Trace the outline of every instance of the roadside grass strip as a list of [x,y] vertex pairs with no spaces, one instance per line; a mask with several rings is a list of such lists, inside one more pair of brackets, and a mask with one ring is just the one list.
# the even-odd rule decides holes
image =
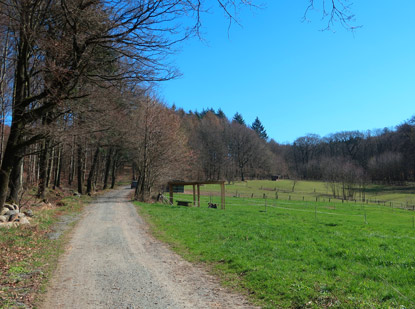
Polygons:
[[[37,209],[33,207],[34,216],[30,225],[16,228],[4,229],[0,229],[0,308],[31,308],[36,306],[40,300],[52,272],[56,267],[59,255],[63,252],[65,237],[61,237],[61,234],[65,234],[75,223],[75,217],[81,212],[83,204],[92,198],[85,196],[79,198],[70,196],[65,198],[61,201],[64,206],[49,208],[51,209]],[[55,237],[50,237],[58,232],[55,229],[57,223],[61,222],[63,218],[69,221],[68,226],[64,231],[59,231],[59,236]]]
[[[244,292],[255,302],[267,308],[290,308],[295,307],[316,308],[327,307],[350,308],[411,308],[415,307],[415,229],[412,222],[414,213],[410,211],[356,204],[330,204],[321,202],[269,201],[266,208],[264,199],[247,199],[227,197],[226,210],[207,209],[208,202],[219,203],[219,197],[201,196],[201,208],[137,203],[139,211],[149,221],[156,236],[167,242],[180,254],[190,261],[205,262],[213,272],[221,276],[223,284]],[[192,196],[178,193],[176,199],[192,201]]]

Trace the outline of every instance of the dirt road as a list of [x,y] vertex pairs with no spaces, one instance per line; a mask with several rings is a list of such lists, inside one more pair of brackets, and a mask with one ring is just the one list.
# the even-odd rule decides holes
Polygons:
[[137,214],[133,205],[129,203],[127,197],[129,190],[125,188],[112,191],[100,197],[91,205],[87,207],[81,220],[76,227],[66,252],[61,259],[52,281],[42,308],[188,308],[253,308],[241,296],[229,293],[217,283],[217,279],[207,274],[202,268],[192,265],[170,251],[166,246],[149,235],[146,225]]

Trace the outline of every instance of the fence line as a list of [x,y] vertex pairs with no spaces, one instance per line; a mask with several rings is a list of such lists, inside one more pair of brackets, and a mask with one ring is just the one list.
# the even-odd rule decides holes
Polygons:
[[[369,212],[368,214],[366,210],[379,211],[381,212],[385,210],[382,205],[358,204],[353,208],[353,210],[361,213],[341,213],[346,210],[351,210],[345,205],[339,208],[339,212],[330,212],[318,210],[318,207],[329,207],[333,205],[336,210],[335,203],[331,201],[331,204],[321,205],[314,205],[315,207],[311,208],[311,205],[306,205],[307,201],[303,204],[294,204],[283,200],[261,199],[257,198],[252,199],[250,198],[246,199],[242,198],[247,204],[243,205],[243,206],[264,207],[266,212],[267,207],[277,209],[310,213],[310,214],[314,213],[317,220],[317,214],[324,215],[354,218],[362,218],[362,223],[368,224],[368,219],[372,224],[379,221],[378,220],[370,221],[371,216],[376,214]],[[178,201],[184,201],[189,203],[189,205],[194,205],[193,196],[182,192],[182,195],[176,196],[174,198],[174,203]],[[401,224],[407,221],[405,220],[400,223],[388,222],[393,225],[405,225],[410,226],[415,230],[415,219],[413,214],[408,220],[407,224]],[[205,207],[204,203],[208,201],[212,202],[212,197],[220,198],[218,196],[210,194],[211,195],[202,195],[203,199],[201,199],[201,207]],[[236,198],[231,201],[227,200],[226,205],[229,206],[242,206]],[[284,207],[279,205],[288,205],[294,207]],[[405,212],[401,212],[402,216]]]
[[[275,191],[275,195],[273,194],[269,196],[267,193],[256,194],[254,193],[242,193],[237,190],[233,193],[227,192],[228,194],[232,194],[231,196],[235,198],[246,198],[259,199],[264,198],[280,200],[298,201],[323,202],[333,203],[340,204],[355,204],[359,203],[361,204],[382,206],[386,207],[402,209],[415,211],[415,205],[413,201],[400,202],[396,202],[376,199],[367,198],[363,199],[351,199],[353,200],[332,197],[326,196],[328,195],[312,196],[302,195],[294,192],[294,193],[287,192]],[[217,191],[206,191],[210,194],[217,194]]]
[[[348,201],[340,203],[339,200],[328,199],[328,201],[325,199],[321,200],[314,201],[316,200],[305,200],[304,198],[300,200],[292,199],[290,195],[288,199],[284,199],[278,198],[278,199],[266,197],[265,193],[262,197],[256,197],[252,194],[253,197],[249,197],[249,193],[247,197],[239,195],[238,197],[234,196],[232,198],[238,198],[251,200],[250,203],[252,204],[254,200],[267,200],[269,201],[274,200],[278,200],[280,204],[282,200],[283,201],[306,202],[332,203],[334,207],[336,203],[337,204],[354,204],[362,206],[367,206],[371,207],[375,206],[384,207],[388,207],[378,203],[372,203],[370,204],[366,202],[361,202],[357,203],[357,199],[352,202]],[[390,202],[391,208],[393,208],[412,211],[415,207],[415,205],[408,205],[408,207],[393,207],[394,203]],[[213,196],[219,196],[216,191],[212,192],[208,192],[208,195],[202,193],[201,196],[210,196],[210,198]],[[180,200],[189,202],[193,202],[193,199],[187,200],[180,198]],[[253,203],[256,205],[260,205],[264,206],[261,201],[257,203]],[[225,204],[232,205],[232,202],[228,202]],[[187,193],[183,193],[181,194],[187,195]],[[176,196],[175,199],[176,201]],[[365,200],[368,201],[370,200]],[[403,203],[398,203],[401,204]]]

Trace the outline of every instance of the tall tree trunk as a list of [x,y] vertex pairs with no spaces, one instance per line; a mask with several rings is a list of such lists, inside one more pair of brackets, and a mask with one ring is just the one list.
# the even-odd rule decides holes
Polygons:
[[106,162],[104,178],[104,183],[103,188],[104,190],[107,189],[108,184],[108,180],[111,166],[112,161],[112,157],[113,149],[111,146],[110,148],[107,155]]
[[132,168],[132,178],[133,180],[137,180],[137,164],[134,162],[133,161]]
[[40,154],[41,148],[42,146],[39,142],[37,145],[37,152],[39,153],[36,157],[37,162],[36,162],[34,174],[34,179],[35,183],[39,184],[40,174]]
[[115,186],[116,176],[117,165],[118,163],[117,160],[118,162],[117,154],[118,156],[117,151],[114,156],[112,168],[112,173],[111,177],[112,175],[111,184],[111,188],[112,190]]
[[[62,152],[60,155],[60,158],[58,170],[56,183],[56,187],[61,187],[61,177],[63,165],[63,163]],[[63,150],[62,148],[61,152]]]
[[68,185],[71,186],[73,182],[75,171],[75,151],[74,153],[75,145],[75,136],[73,139],[73,143],[71,149],[70,167],[70,169],[68,175]]
[[143,175],[140,176],[141,180],[141,182],[139,186],[140,188],[140,201],[145,201],[145,185],[146,179],[145,170],[143,174]]
[[137,182],[136,189],[135,187],[134,199],[136,200],[140,200],[142,189],[143,188],[142,183],[142,179],[141,174],[138,170]]
[[49,160],[48,164],[47,173],[46,183],[46,187],[50,187],[49,186],[51,182],[53,172],[54,168],[54,156],[55,156],[54,152],[54,147],[51,147],[50,152]]
[[11,172],[13,168],[14,156],[13,152],[9,150],[14,147],[9,146],[8,148],[6,145],[6,150],[3,159],[0,172],[0,211],[2,210],[7,197],[9,181]]
[[96,166],[97,166],[98,158],[100,147],[98,146],[95,151],[93,158],[93,162],[92,162],[90,171],[88,176],[87,183],[87,189],[86,193],[89,195],[91,194],[92,190],[92,185],[94,177]]
[[97,183],[100,176],[100,174],[101,170],[100,172],[101,166],[100,168],[101,160],[101,156],[99,155],[98,154],[96,166],[96,171],[94,175],[93,186],[93,190],[96,190],[97,186]]
[[53,189],[57,188],[55,187],[60,187],[60,178],[62,166],[62,148],[60,144],[58,147],[57,159],[55,172],[54,179],[54,184]]
[[35,180],[36,160],[36,155],[34,154],[37,150],[37,144],[35,144],[30,146],[30,153],[32,153],[28,158],[28,163],[27,170],[26,181],[28,185],[32,185],[33,184]]
[[24,123],[22,118],[25,108],[25,104],[24,100],[26,92],[26,88],[29,81],[26,78],[26,70],[30,52],[29,43],[22,27],[19,34],[20,40],[18,44],[17,57],[14,80],[14,91],[12,115],[12,122],[10,130],[10,134],[8,139],[3,158],[0,171],[0,211],[2,210],[7,197],[8,188],[10,176],[15,163],[15,158],[20,150],[19,145],[24,127]]
[[23,158],[21,157],[16,157],[15,160],[15,164],[12,170],[10,178],[9,187],[9,194],[7,200],[10,202],[14,203],[18,203],[19,195],[22,186],[21,175],[22,177]]
[[[0,142],[0,166],[3,158],[4,139],[5,123],[5,108],[3,100],[2,99],[1,106],[1,122],[0,127],[1,125]],[[1,93],[3,91],[1,90],[0,90]]]
[[84,153],[83,164],[83,177],[82,179],[84,184],[86,180],[86,175],[88,160],[88,145],[86,140],[85,139],[85,144],[84,149],[85,149]]
[[7,31],[6,34],[4,46],[2,56],[3,62],[1,63],[0,74],[0,89],[1,111],[1,124],[0,147],[0,165],[1,163],[3,158],[4,140],[5,120],[6,114],[5,109],[6,111],[5,101],[6,67],[6,60],[8,47],[9,37],[9,31]]
[[143,158],[142,165],[139,171],[139,175],[138,180],[136,193],[140,194],[135,196],[137,197],[138,196],[141,201],[144,201],[145,197],[145,188],[147,180],[147,171],[148,169],[147,162],[148,146],[149,148],[148,141],[149,130],[148,128],[147,119],[146,117],[146,122],[144,135],[143,148]]
[[43,142],[43,146],[40,154],[39,163],[39,180],[38,191],[37,196],[42,199],[44,200],[45,198],[47,183],[47,176],[48,170],[50,141],[49,138],[45,138]]
[[81,195],[83,192],[83,164],[82,159],[83,153],[81,144],[78,145],[77,154],[77,181],[78,191]]

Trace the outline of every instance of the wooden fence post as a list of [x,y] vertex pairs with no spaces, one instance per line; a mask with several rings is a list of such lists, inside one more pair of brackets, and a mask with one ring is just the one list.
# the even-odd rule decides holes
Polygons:
[[221,185],[221,208],[224,209],[225,209],[225,185],[223,182]]
[[197,187],[197,206],[200,207],[200,184],[198,184]]
[[196,187],[197,186],[193,185],[193,206],[196,206]]
[[169,190],[170,204],[173,205],[173,185],[171,184],[169,184]]

